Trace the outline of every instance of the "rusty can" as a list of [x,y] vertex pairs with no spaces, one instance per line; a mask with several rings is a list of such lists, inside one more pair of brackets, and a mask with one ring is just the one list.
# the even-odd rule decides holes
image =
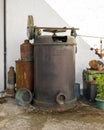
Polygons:
[[24,40],[24,43],[20,45],[20,46],[21,60],[26,61],[33,61],[33,44],[30,43],[29,40]]
[[34,86],[34,73],[33,75],[34,69],[34,65],[33,61],[25,61],[17,60],[16,63],[16,86],[17,90],[20,88],[26,88],[30,90],[32,93]]
[[6,95],[10,96],[14,96],[15,94],[15,89],[16,77],[16,73],[13,66],[12,65],[9,69],[8,74],[8,82],[6,90]]
[[8,74],[8,84],[15,84],[16,82],[16,73],[13,66],[12,65],[9,69]]

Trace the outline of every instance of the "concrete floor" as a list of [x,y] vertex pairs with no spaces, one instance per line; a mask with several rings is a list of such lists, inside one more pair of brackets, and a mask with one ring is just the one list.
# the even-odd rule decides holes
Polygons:
[[60,112],[62,113],[56,112],[41,111],[38,109],[31,105],[23,106],[19,106],[16,102],[14,98],[0,98],[0,130],[104,130],[104,110],[100,110],[95,107],[94,105],[87,102],[81,100],[77,101],[77,104],[72,108],[66,112]]

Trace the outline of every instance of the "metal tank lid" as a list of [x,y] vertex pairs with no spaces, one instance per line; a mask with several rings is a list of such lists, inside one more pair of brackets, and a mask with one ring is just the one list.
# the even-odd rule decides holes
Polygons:
[[72,36],[56,36],[46,35],[42,35],[44,36],[39,36],[34,39],[34,45],[42,45],[40,44],[45,45],[76,45],[76,39]]

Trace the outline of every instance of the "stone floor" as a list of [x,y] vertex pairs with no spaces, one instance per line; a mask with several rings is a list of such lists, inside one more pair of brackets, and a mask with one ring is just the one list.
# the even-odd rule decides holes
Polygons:
[[62,113],[57,112],[41,111],[33,106],[31,105],[23,106],[19,106],[15,100],[14,98],[0,98],[0,130],[104,130],[104,110],[100,110],[95,107],[94,104],[89,103],[81,100],[77,101],[77,103],[74,107],[70,109],[66,112],[60,112]]

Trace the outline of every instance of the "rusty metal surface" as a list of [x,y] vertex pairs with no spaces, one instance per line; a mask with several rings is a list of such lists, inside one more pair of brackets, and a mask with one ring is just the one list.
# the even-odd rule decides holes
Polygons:
[[[48,44],[44,46],[41,42],[39,46],[38,43],[37,44],[35,40],[34,53],[34,65],[36,69],[35,70],[35,91],[34,89],[35,96],[34,100],[35,104],[41,106],[39,107],[44,107],[54,109],[61,109],[70,107],[72,103],[71,102],[71,101],[75,102],[75,94],[74,90],[75,80],[75,48],[74,44],[73,46],[69,44],[67,46],[61,43],[59,47],[59,45],[57,45],[57,42],[53,42],[53,46],[48,45]],[[47,103],[48,101],[48,107],[47,105],[46,101]],[[42,42],[44,42],[43,40]]]
[[24,43],[20,45],[20,46],[21,60],[26,61],[32,61],[33,59],[33,48],[34,46],[28,41],[30,40],[24,40]]
[[16,73],[13,66],[12,65],[9,69],[8,74],[8,83],[12,85],[13,83],[13,86],[16,82]]
[[22,88],[26,88],[32,91],[33,93],[34,85],[34,63],[31,61],[22,61],[18,60],[17,62],[16,60],[16,87],[17,89]]
[[74,99],[69,101],[63,105],[56,104],[56,102],[46,102],[33,99],[35,106],[36,108],[37,106],[40,110],[47,111],[48,110],[53,112],[57,111],[55,112],[61,112],[66,111],[73,107],[75,104],[76,106],[76,100],[77,100],[75,97]]

